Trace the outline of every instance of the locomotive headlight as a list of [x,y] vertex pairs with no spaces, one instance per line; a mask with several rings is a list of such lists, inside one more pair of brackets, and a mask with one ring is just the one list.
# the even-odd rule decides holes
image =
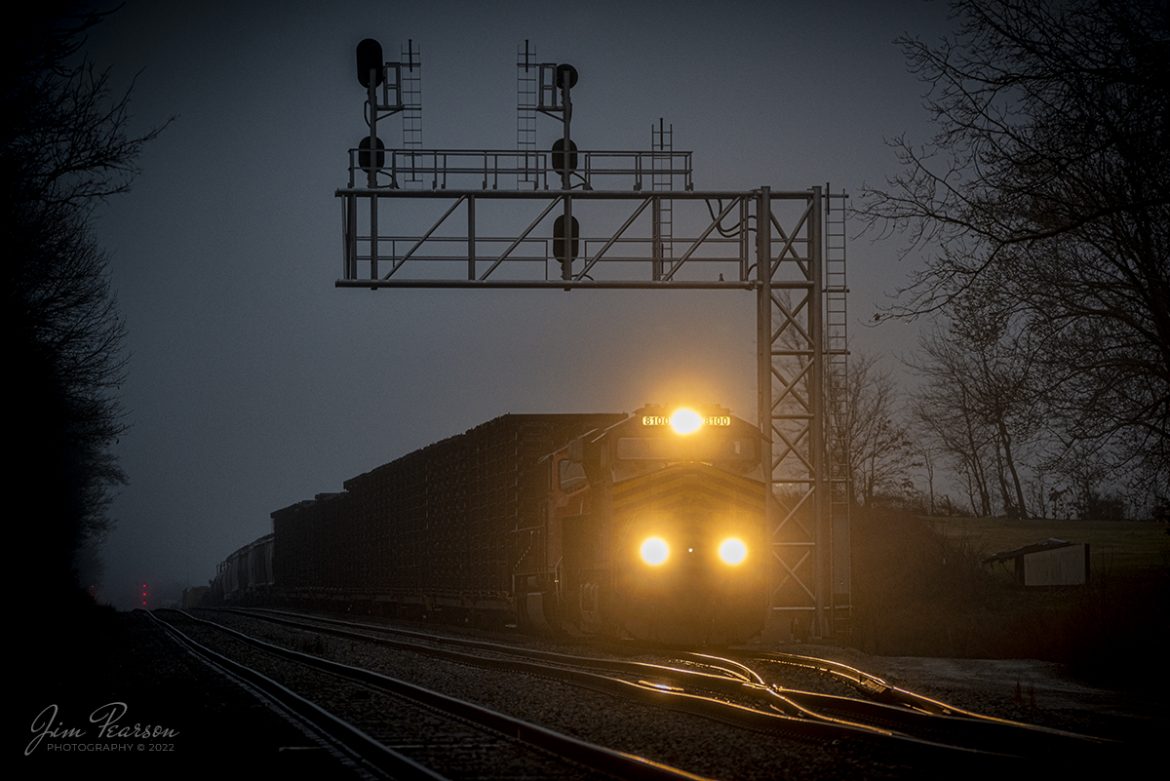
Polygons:
[[747,547],[744,541],[735,537],[731,537],[723,540],[718,547],[718,553],[721,560],[726,564],[730,566],[736,566],[742,563],[746,559],[747,553]]
[[652,536],[645,539],[642,543],[639,551],[642,559],[647,565],[654,566],[659,566],[666,562],[669,557],[669,545],[662,537]]
[[688,435],[696,431],[703,426],[704,418],[699,413],[692,409],[683,407],[676,410],[670,415],[670,425],[674,432],[681,435]]

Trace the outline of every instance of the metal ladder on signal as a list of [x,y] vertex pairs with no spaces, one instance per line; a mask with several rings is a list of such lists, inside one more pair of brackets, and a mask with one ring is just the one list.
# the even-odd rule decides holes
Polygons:
[[[848,527],[850,512],[850,458],[847,433],[849,406],[848,383],[847,251],[846,206],[847,196],[844,191],[834,195],[826,183],[824,247],[825,269],[825,334],[827,437],[829,492],[828,501],[830,522],[834,528]],[[839,604],[835,596],[831,594],[834,634],[849,633],[850,604]]]
[[[657,126],[652,125],[651,185],[654,192],[669,191],[673,189],[673,125],[666,126],[661,117]],[[656,249],[661,253],[655,262],[661,261],[663,267],[669,266],[673,255],[673,220],[672,199],[658,199],[655,211],[656,219]]]
[[535,50],[526,39],[524,45],[517,45],[517,149],[519,153],[517,182],[518,186],[531,185],[535,190],[538,186],[538,159],[536,153],[536,123],[538,68],[535,63]]
[[400,181],[405,184],[420,186],[423,182],[423,177],[417,172],[415,153],[422,149],[421,61],[419,48],[414,47],[412,38],[401,51],[402,73],[400,86],[403,109],[402,116],[403,150],[406,154],[404,173]]

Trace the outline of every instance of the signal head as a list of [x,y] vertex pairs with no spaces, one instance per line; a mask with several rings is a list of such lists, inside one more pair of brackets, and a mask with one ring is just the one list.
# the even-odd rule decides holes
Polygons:
[[358,165],[360,169],[366,171],[377,170],[385,167],[385,148],[380,139],[374,137],[374,147],[371,151],[370,136],[364,136],[358,143]]
[[558,88],[562,89],[571,88],[575,86],[578,80],[578,73],[574,66],[567,64],[560,64],[556,66],[555,75],[555,83]]
[[363,87],[369,88],[371,71],[374,71],[374,86],[380,86],[384,79],[384,73],[383,68],[384,64],[382,48],[377,40],[370,38],[365,38],[357,45],[356,54],[357,78]]
[[555,140],[552,146],[551,163],[554,170],[559,174],[564,174],[566,169],[571,172],[576,171],[578,164],[578,155],[576,143],[571,140],[568,143],[568,153],[565,152],[565,146],[563,137]]

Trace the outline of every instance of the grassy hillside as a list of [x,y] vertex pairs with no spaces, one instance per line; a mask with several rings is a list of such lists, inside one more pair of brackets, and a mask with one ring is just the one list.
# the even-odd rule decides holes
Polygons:
[[1163,524],[1133,521],[1117,522],[998,519],[994,518],[941,518],[928,521],[932,529],[958,544],[987,555],[1055,537],[1078,543],[1090,543],[1091,575],[1121,576],[1164,571],[1170,566],[1170,535]]
[[[1066,663],[1085,678],[1099,682],[1119,683],[1148,664],[1160,664],[1170,636],[1166,614],[1170,598],[1170,538],[1161,524],[1018,521],[994,519],[923,519],[896,512],[860,513],[853,523],[855,643],[865,651],[891,655],[929,655],[978,658],[1035,658]],[[981,564],[986,556],[1051,537],[1091,543],[1091,584],[1083,587],[1025,589],[1012,581],[1010,567]]]

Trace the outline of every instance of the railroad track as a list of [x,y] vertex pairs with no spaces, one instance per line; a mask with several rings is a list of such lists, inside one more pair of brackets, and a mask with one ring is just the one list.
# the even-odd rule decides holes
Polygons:
[[799,668],[816,672],[844,683],[855,689],[860,696],[852,697],[784,689],[786,697],[798,705],[811,708],[822,714],[857,720],[941,741],[957,740],[966,745],[1023,757],[1045,757],[1053,752],[1076,753],[1092,758],[1117,747],[1110,741],[1081,734],[974,712],[888,683],[879,677],[833,660],[801,655],[773,652],[761,654],[747,654],[737,657],[754,670],[766,666]]
[[215,649],[158,615],[151,616],[173,639],[198,658],[228,675],[279,709],[320,740],[347,768],[359,777],[429,779],[483,778],[487,767],[504,777],[579,779],[603,777],[657,781],[695,781],[702,777],[632,754],[615,751],[521,720],[464,700],[382,674],[274,645],[231,628],[177,611],[186,628],[219,633]]
[[898,743],[905,752],[960,754],[965,762],[993,765],[1007,757],[1046,757],[1051,751],[1084,752],[1102,749],[1102,742],[1083,736],[982,716],[890,686],[872,676],[826,661],[818,671],[846,676],[863,696],[854,698],[790,689],[767,683],[754,666],[792,664],[815,667],[815,659],[772,655],[734,658],[692,653],[666,663],[580,656],[486,641],[280,611],[237,611],[233,614],[301,631],[317,632],[482,667],[488,667],[552,679],[661,708],[697,715],[763,734],[828,740],[861,739]]

